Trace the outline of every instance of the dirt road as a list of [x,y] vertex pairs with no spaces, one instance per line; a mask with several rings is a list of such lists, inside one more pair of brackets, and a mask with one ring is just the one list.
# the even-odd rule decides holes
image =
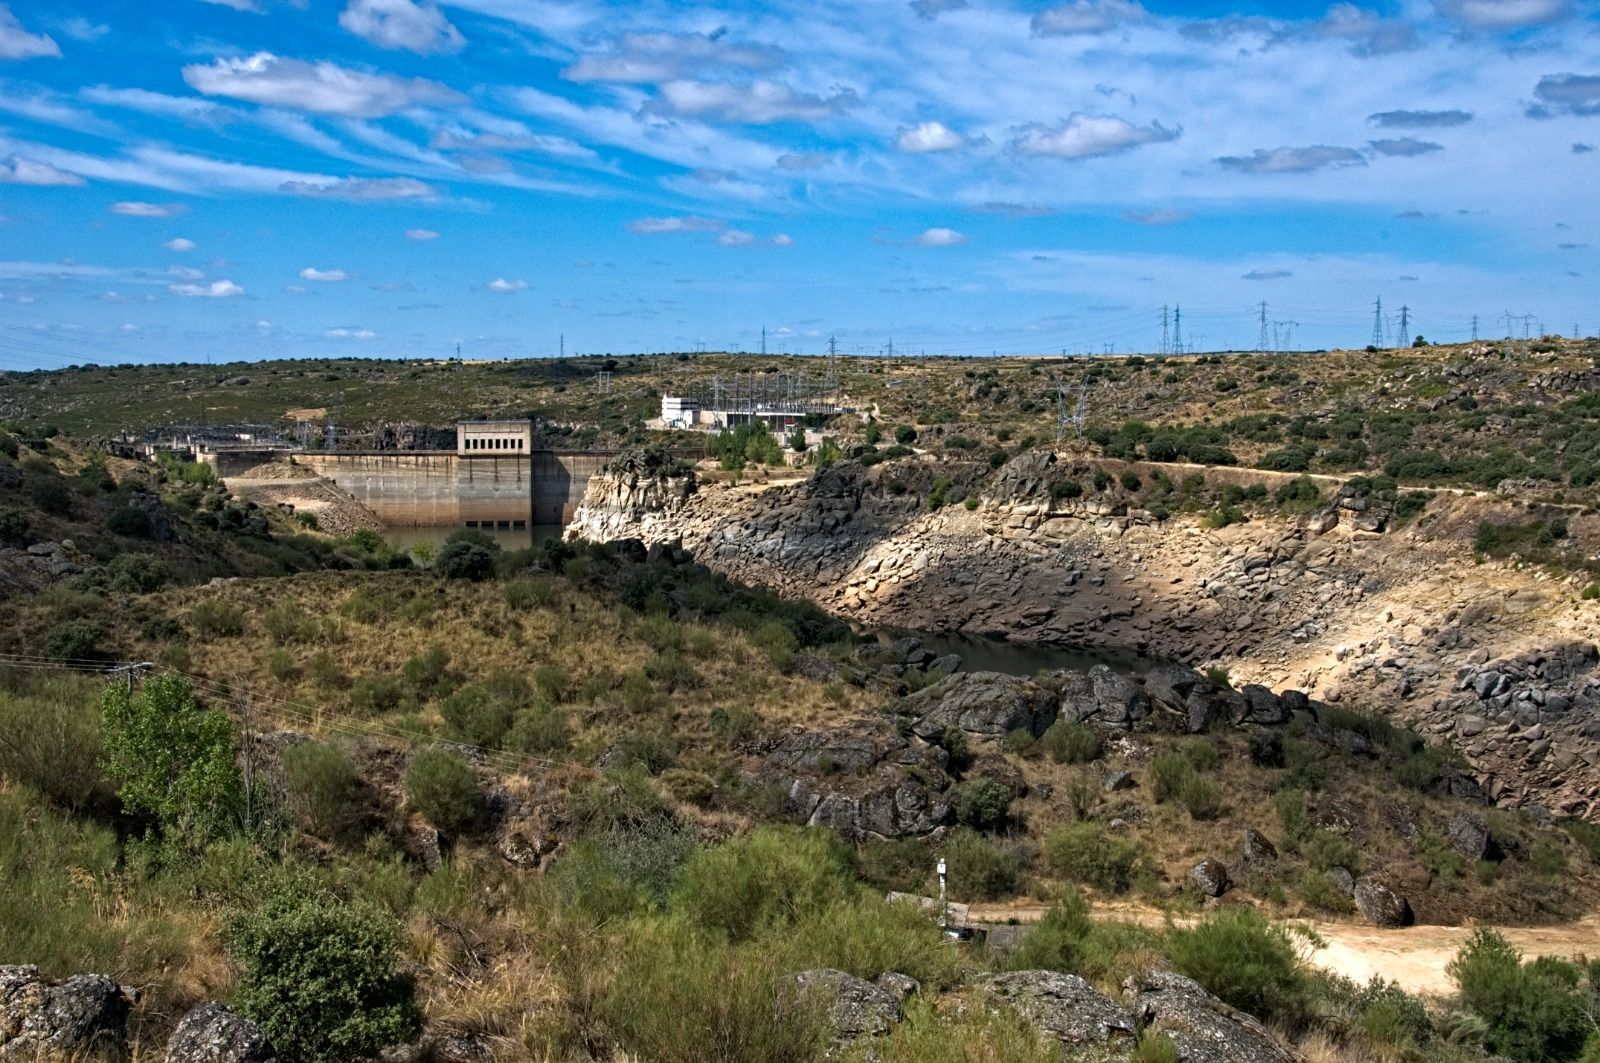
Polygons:
[[[1375,975],[1397,983],[1410,992],[1433,996],[1449,995],[1456,989],[1445,968],[1472,932],[1473,926],[1416,926],[1392,931],[1348,923],[1314,921],[1307,923],[1326,944],[1308,955],[1311,965],[1364,983]],[[1600,954],[1600,912],[1580,921],[1552,926],[1499,928],[1502,935],[1528,958],[1544,955],[1567,956]],[[976,923],[1037,922],[1049,907],[1033,904],[972,905],[969,918]],[[1166,915],[1154,909],[1120,905],[1094,905],[1094,916],[1153,926],[1164,925]]]

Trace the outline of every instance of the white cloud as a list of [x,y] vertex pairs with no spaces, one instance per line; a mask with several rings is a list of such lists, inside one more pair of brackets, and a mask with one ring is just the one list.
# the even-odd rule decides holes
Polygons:
[[414,178],[334,178],[321,181],[296,180],[286,181],[279,186],[279,190],[290,194],[308,197],[367,201],[436,198],[439,192],[431,186]]
[[66,186],[79,187],[86,184],[85,178],[77,174],[65,171],[47,163],[16,156],[0,159],[0,184],[18,184],[40,186]]
[[758,242],[754,234],[744,230],[730,229],[722,233],[718,238],[718,243],[723,246],[749,246]]
[[668,81],[659,86],[660,97],[645,106],[651,111],[743,124],[767,124],[786,121],[817,122],[834,117],[857,102],[855,92],[848,90],[839,91],[828,97],[799,93],[784,82],[761,79],[747,85],[689,80]]
[[773,246],[784,247],[789,247],[793,245],[794,241],[788,234],[778,233],[772,239]]
[[298,275],[302,280],[327,283],[348,281],[349,277],[347,271],[340,269],[322,270],[312,267],[306,267],[300,271]]
[[937,121],[926,121],[911,128],[899,130],[895,144],[898,151],[915,154],[950,151],[965,146],[965,138]]
[[440,233],[434,230],[422,228],[406,229],[404,236],[409,240],[416,241],[431,241],[439,238]]
[[1548,24],[1565,18],[1571,12],[1567,0],[1437,0],[1436,5],[1441,14],[1459,21],[1474,29],[1490,31],[1503,31]]
[[264,9],[254,0],[204,0],[204,2],[229,8],[240,12],[260,14]]
[[1266,281],[1291,278],[1294,274],[1291,270],[1279,268],[1256,268],[1242,275],[1241,279],[1249,281]]
[[213,282],[209,285],[192,284],[177,284],[169,286],[169,290],[175,295],[196,298],[230,298],[245,295],[245,289],[230,280],[224,279]]
[[243,59],[219,58],[209,65],[195,64],[183,67],[184,81],[204,95],[222,96],[264,105],[353,118],[371,118],[390,115],[416,105],[461,103],[461,94],[437,82],[361,72],[324,61],[315,63],[279,57],[268,52],[260,52]]
[[970,8],[971,4],[966,0],[910,0],[909,6],[921,18],[929,20],[935,19],[942,14]]
[[367,328],[353,327],[336,327],[326,329],[324,335],[329,338],[343,339],[370,340],[377,338],[377,333]]
[[199,281],[204,275],[203,271],[191,268],[174,266],[167,269],[166,273],[171,276],[183,281]]
[[626,33],[621,37],[615,50],[609,53],[585,55],[561,73],[565,79],[578,82],[657,83],[693,74],[703,74],[709,67],[753,71],[773,70],[783,65],[787,57],[783,50],[774,46],[741,44],[729,40],[721,30],[713,34],[645,32]]
[[11,12],[8,5],[0,3],[0,59],[12,60],[62,56],[59,47],[49,36],[29,33]]
[[1156,122],[1146,126],[1137,126],[1117,116],[1074,113],[1062,125],[1051,127],[1036,124],[1023,127],[1011,146],[1018,152],[1025,155],[1077,159],[1119,154],[1145,144],[1172,141],[1181,136],[1181,128],[1167,128]]
[[72,17],[61,23],[60,27],[63,33],[76,40],[87,43],[98,40],[109,33],[109,26],[101,23],[94,23],[83,17]]
[[916,241],[919,245],[929,247],[944,247],[953,246],[966,242],[967,238],[964,234],[950,228],[934,227],[926,230],[917,237]]
[[497,278],[484,285],[487,291],[498,293],[513,293],[525,290],[528,286],[525,280],[518,279]]
[[725,223],[713,219],[692,217],[652,217],[644,218],[628,223],[627,227],[630,232],[639,235],[651,235],[710,232],[720,231],[725,228]]
[[1167,208],[1159,208],[1147,211],[1126,211],[1123,215],[1124,220],[1144,225],[1157,226],[1176,224],[1190,220],[1194,217],[1189,211]]
[[176,237],[162,244],[163,247],[171,251],[183,253],[191,252],[197,249],[198,245],[193,241],[184,237]]
[[122,216],[142,218],[170,218],[185,212],[187,208],[180,204],[157,204],[139,201],[119,201],[110,208],[111,213]]
[[1378,139],[1369,141],[1370,148],[1377,154],[1394,157],[1413,157],[1443,150],[1441,145],[1435,142],[1422,140],[1412,137]]
[[349,6],[339,15],[339,24],[346,30],[382,48],[406,50],[425,55],[459,51],[466,43],[461,34],[433,3],[418,3],[413,0],[350,0]]
[[1101,34],[1123,25],[1143,20],[1148,14],[1140,4],[1126,0],[1074,0],[1074,2],[1041,11],[1033,17],[1031,24],[1034,33],[1046,36],[1096,35]]
[[1249,156],[1225,156],[1215,161],[1224,168],[1250,174],[1304,173],[1332,167],[1337,168],[1366,165],[1366,161],[1360,152],[1347,147],[1317,145],[1305,147],[1281,147],[1269,150],[1257,149]]

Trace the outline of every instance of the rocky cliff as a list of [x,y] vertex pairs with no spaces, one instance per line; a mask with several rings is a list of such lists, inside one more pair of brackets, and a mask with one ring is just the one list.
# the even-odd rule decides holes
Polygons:
[[[1116,483],[1071,498],[1055,484],[1089,482],[1096,470],[1045,451],[1032,451],[996,471],[910,459],[869,467],[845,461],[800,483],[763,489],[695,482],[693,474],[634,456],[594,479],[568,534],[604,541],[623,537],[682,544],[715,570],[811,599],[849,619],[883,626],[1002,634],[1013,639],[1128,647],[1189,664],[1218,664],[1240,678],[1382,709],[1429,735],[1453,737],[1471,758],[1486,789],[1503,804],[1536,803],[1570,814],[1600,815],[1600,677],[1595,671],[1600,609],[1578,600],[1578,584],[1515,565],[1476,562],[1470,547],[1471,530],[1505,501],[1440,493],[1417,523],[1394,532],[1385,506],[1353,489],[1335,493],[1330,504],[1294,519],[1261,519],[1212,530],[1188,515],[1157,519]],[[975,500],[931,509],[927,500],[937,475],[950,483],[946,498]],[[1219,469],[1209,475],[1271,479],[1271,475]]]

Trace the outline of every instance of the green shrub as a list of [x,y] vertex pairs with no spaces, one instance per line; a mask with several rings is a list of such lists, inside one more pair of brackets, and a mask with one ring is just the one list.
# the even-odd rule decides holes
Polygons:
[[995,900],[1015,895],[1020,888],[1025,868],[1018,846],[994,841],[970,830],[957,830],[950,834],[944,848],[950,887],[956,895],[979,900]]
[[1328,871],[1312,869],[1304,872],[1299,879],[1296,892],[1309,904],[1320,911],[1338,914],[1347,914],[1354,911],[1355,906],[1352,897],[1341,888]]
[[1102,750],[1102,739],[1098,732],[1086,724],[1064,719],[1057,719],[1044,733],[1041,739],[1045,751],[1058,763],[1078,764],[1091,762],[1099,758]]
[[147,539],[151,537],[154,527],[151,517],[144,509],[129,505],[116,508],[106,518],[106,528],[114,534],[125,537]]
[[902,425],[896,427],[894,431],[895,442],[904,446],[908,446],[916,441],[918,437],[917,432],[911,426]]
[[694,834],[663,818],[648,823],[618,827],[577,841],[563,853],[552,872],[559,895],[567,903],[601,920],[614,919],[647,908],[664,909],[676,876],[695,849]]
[[118,593],[149,593],[159,589],[171,579],[171,572],[166,563],[154,555],[143,553],[118,554],[106,567],[109,589]]
[[544,705],[537,705],[517,713],[505,741],[505,747],[512,751],[531,756],[547,756],[564,752],[571,746],[571,735],[566,713],[561,709]]
[[794,654],[799,646],[799,642],[793,631],[789,627],[778,621],[767,621],[756,627],[751,633],[750,637],[753,644],[764,653],[778,670],[786,672],[792,667]]
[[672,908],[690,924],[734,943],[755,937],[767,927],[791,924],[853,894],[855,889],[849,851],[831,832],[762,826],[749,835],[694,854],[683,867],[672,892]]
[[927,884],[934,870],[935,864],[929,844],[921,838],[908,837],[896,839],[864,842],[857,850],[856,855],[858,875],[866,882],[879,889],[907,892],[921,892]]
[[1054,873],[1071,881],[1087,885],[1106,893],[1118,894],[1127,892],[1141,875],[1148,871],[1148,863],[1137,840],[1109,835],[1099,823],[1080,822],[1055,830],[1046,837],[1042,847],[1044,862]]
[[448,727],[452,738],[469,744],[487,748],[497,748],[512,728],[514,720],[512,707],[479,685],[469,685],[456,691],[444,700],[440,707],[440,712]]
[[412,758],[404,776],[404,788],[407,805],[420,811],[436,828],[449,834],[460,833],[476,818],[480,805],[480,796],[476,774],[460,757],[446,750],[430,748],[418,751]]
[[384,1047],[413,1040],[421,1030],[422,1015],[415,1002],[415,983],[398,962],[402,942],[401,927],[373,908],[306,893],[286,891],[256,911],[235,919],[225,933],[229,952],[241,970],[234,1003],[241,1014],[259,1023],[282,1057],[306,1063],[336,1063],[373,1057]]
[[1180,798],[1184,788],[1196,779],[1196,772],[1193,764],[1182,751],[1170,750],[1153,758],[1150,767],[1153,797],[1158,803]]
[[290,747],[283,754],[284,783],[290,806],[301,825],[314,834],[332,840],[350,820],[352,800],[359,784],[356,773],[347,755],[336,747],[316,741],[305,741]]
[[1302,837],[1299,847],[1310,865],[1317,870],[1327,871],[1340,866],[1355,875],[1360,874],[1363,865],[1360,848],[1348,838],[1327,830],[1314,829]]
[[108,792],[98,763],[101,755],[100,721],[90,685],[71,679],[54,677],[23,693],[0,692],[0,777],[33,787],[64,809],[79,811],[95,806]]
[[103,771],[118,784],[118,796],[129,813],[153,820],[167,838],[198,848],[238,828],[243,807],[243,785],[236,759],[237,739],[232,725],[222,712],[201,708],[187,682],[173,675],[156,675],[145,680],[135,695],[119,684],[106,688],[101,700],[101,732],[104,744]]
[[243,634],[246,624],[243,607],[227,601],[210,599],[199,602],[191,608],[188,619],[197,636],[203,640],[236,637]]
[[274,679],[280,682],[291,682],[299,677],[301,670],[293,655],[286,650],[278,647],[270,652],[267,662],[267,672]]
[[50,628],[45,636],[44,651],[46,656],[67,661],[94,661],[106,659],[109,655],[105,647],[106,635],[105,626],[98,621],[87,619],[75,619],[61,622]]
[[1224,810],[1221,787],[1211,780],[1198,776],[1193,776],[1185,781],[1178,795],[1179,801],[1195,820],[1212,820],[1218,818]]
[[58,516],[68,516],[72,509],[72,494],[66,485],[58,476],[48,475],[34,479],[29,489],[29,497],[37,508],[47,514]]
[[426,700],[447,695],[456,683],[457,677],[449,671],[450,654],[443,646],[436,643],[431,645],[423,652],[408,659],[402,667],[402,673],[408,686],[419,700]]
[[1524,963],[1519,952],[1493,929],[1477,928],[1446,969],[1458,986],[1465,1005],[1488,1024],[1487,1045],[1492,1052],[1521,1061],[1544,1063],[1574,1059],[1582,1050],[1593,1023],[1585,1014],[1585,993],[1592,999],[1595,987],[1582,985],[1582,971],[1577,965],[1547,957]]
[[958,784],[950,790],[951,803],[958,823],[978,831],[993,831],[1002,827],[1009,821],[1010,790],[993,778],[983,777]]
[[390,674],[365,676],[355,681],[350,690],[350,701],[353,712],[361,716],[370,717],[386,714],[399,709],[405,701],[405,691],[399,679]]
[[626,944],[627,957],[602,1003],[603,1019],[629,1057],[664,1063],[737,1063],[748,1059],[768,1063],[802,1063],[816,1058],[825,1042],[822,999],[798,991],[771,954],[753,949],[735,949],[695,934],[683,926],[667,921],[640,922],[631,925]]
[[1152,1028],[1140,1032],[1131,1059],[1133,1063],[1180,1063],[1180,1056],[1176,1043],[1167,1035]]
[[454,541],[446,543],[435,557],[433,567],[436,572],[448,579],[462,579],[479,583],[494,576],[496,565],[495,553],[484,546],[473,542]]
[[13,507],[0,507],[0,545],[19,547],[27,546],[31,541],[31,526],[27,515],[22,511]]
[[1080,483],[1072,478],[1051,483],[1051,498],[1058,500],[1069,500],[1081,497],[1083,489]]
[[1307,981],[1302,969],[1295,941],[1289,930],[1274,924],[1253,908],[1237,907],[1217,911],[1188,928],[1174,928],[1168,935],[1167,952],[1175,968],[1230,1004],[1265,1021],[1297,1022],[1307,1011]]
[[282,645],[312,641],[316,636],[316,626],[309,616],[297,605],[291,602],[281,602],[265,610],[261,615],[262,626],[275,643]]

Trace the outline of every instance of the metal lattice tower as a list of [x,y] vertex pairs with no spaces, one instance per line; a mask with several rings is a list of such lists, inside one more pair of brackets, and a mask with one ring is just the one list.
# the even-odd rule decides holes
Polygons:
[[1182,337],[1181,324],[1181,305],[1174,307],[1174,323],[1172,345],[1174,353],[1180,354],[1184,354],[1184,342]]
[[1259,305],[1259,329],[1257,351],[1262,352],[1268,350],[1268,331],[1267,302],[1263,300]]
[[1397,338],[1397,345],[1403,347],[1410,345],[1410,320],[1409,307],[1403,304],[1400,310],[1399,323],[1399,330]]
[[1380,348],[1385,345],[1384,334],[1384,320],[1381,301],[1381,297],[1375,301],[1375,313],[1371,345]]
[[610,394],[611,390],[612,372],[602,370],[596,372],[596,381],[598,390],[600,394],[606,395]]
[[1058,377],[1056,385],[1058,405],[1057,414],[1057,430],[1056,441],[1058,445],[1064,441],[1067,419],[1065,403],[1065,389],[1064,384]]
[[1471,338],[1472,342],[1477,342],[1479,338],[1479,316],[1475,314],[1471,320]]
[[1170,354],[1169,323],[1169,308],[1165,305],[1163,305],[1161,317],[1162,328],[1160,346],[1160,354],[1165,355]]

